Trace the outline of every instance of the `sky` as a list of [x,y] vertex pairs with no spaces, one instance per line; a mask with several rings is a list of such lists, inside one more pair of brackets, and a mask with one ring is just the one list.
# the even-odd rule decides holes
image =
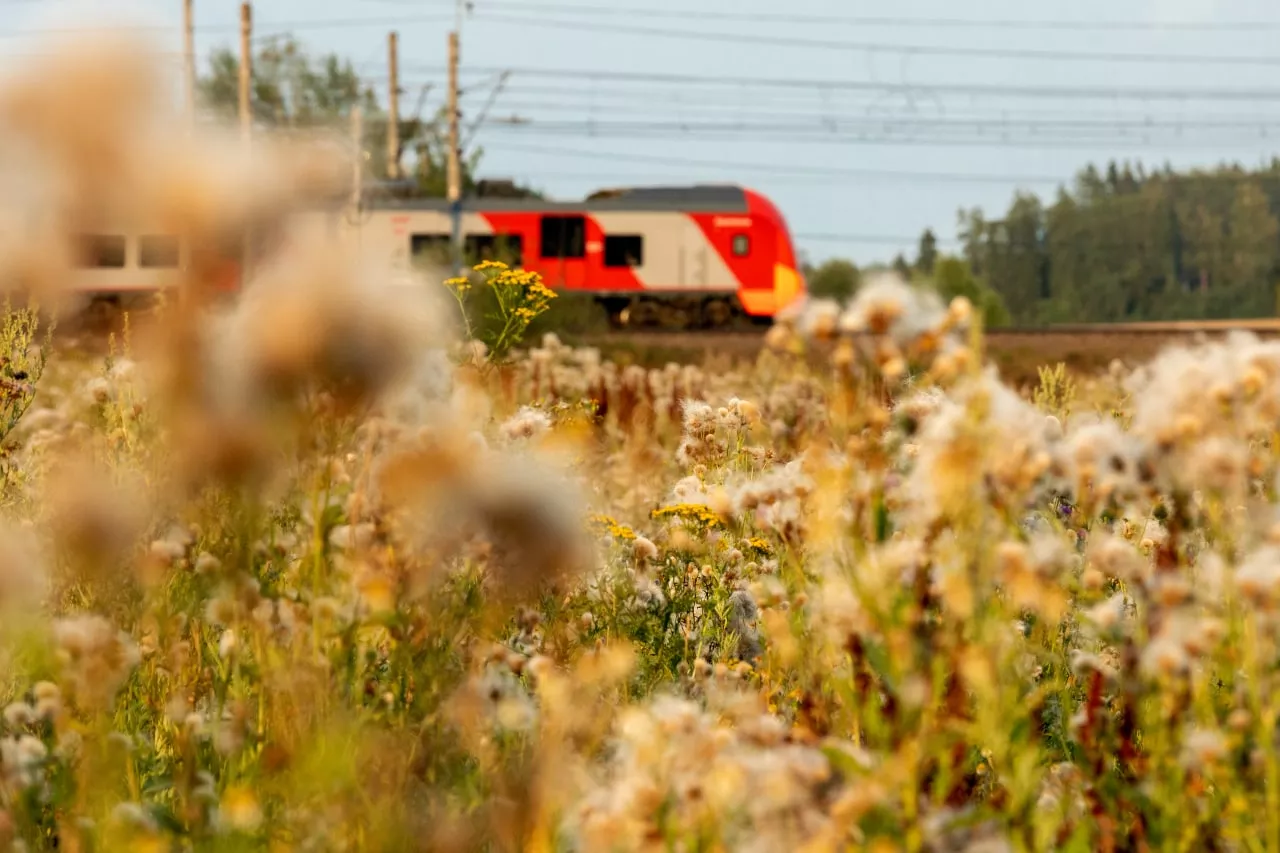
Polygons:
[[[557,198],[574,199],[603,186],[707,182],[744,184],[772,198],[787,219],[799,249],[812,261],[844,256],[863,264],[913,254],[920,232],[932,227],[946,249],[953,248],[959,209],[976,207],[997,218],[1020,189],[1049,199],[1087,163],[1117,159],[1178,167],[1211,166],[1226,159],[1252,165],[1280,153],[1280,10],[1273,0],[987,0],[960,5],[951,0],[906,0],[893,4],[846,0],[476,0],[461,29],[464,125],[485,114],[470,140],[485,149],[479,176],[526,181]],[[411,112],[425,89],[425,111],[437,110],[445,97],[445,49],[455,12],[450,0],[259,0],[254,4],[255,36],[289,32],[314,52],[338,52],[385,93],[387,32],[399,32],[403,112]],[[106,21],[145,23],[176,56],[181,47],[181,0],[134,0],[130,4],[23,0],[0,0],[6,11],[0,44],[16,62],[34,32]],[[235,0],[195,0],[197,59],[237,42],[239,3]]]

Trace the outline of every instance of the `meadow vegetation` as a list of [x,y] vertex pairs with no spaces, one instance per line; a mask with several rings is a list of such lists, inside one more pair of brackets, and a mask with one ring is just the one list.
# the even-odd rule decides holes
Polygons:
[[[845,303],[811,300],[781,319],[749,370],[622,367],[529,329],[559,301],[531,274],[488,263],[464,281],[408,283],[323,241],[297,240],[260,265],[237,303],[211,301],[198,263],[179,295],[93,360],[48,350],[37,313],[10,310],[0,337],[0,500],[0,850],[685,850],[801,851],[1280,850],[1280,760],[1276,751],[1280,649],[1280,516],[1277,512],[1280,346],[1244,336],[1164,353],[1144,368],[1079,380],[1047,367],[1033,396],[1015,394],[985,362],[980,310],[881,274]],[[22,176],[58,174],[68,183],[22,184],[4,203],[49,205],[69,217],[141,204],[199,242],[275,217],[333,188],[322,162],[264,145],[247,161],[222,137],[148,132],[150,76],[133,44],[90,43],[0,90],[0,113]],[[6,273],[49,304],[68,274],[56,231],[6,247]],[[482,331],[453,308],[479,291],[498,307]],[[100,114],[81,122],[86,85]]]

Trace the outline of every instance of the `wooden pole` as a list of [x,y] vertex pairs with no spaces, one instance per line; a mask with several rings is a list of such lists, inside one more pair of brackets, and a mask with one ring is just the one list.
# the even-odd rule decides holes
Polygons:
[[252,22],[251,4],[246,0],[241,4],[240,25],[239,102],[239,115],[242,137],[247,145],[251,139],[252,116],[251,109],[252,59],[251,46]]
[[451,256],[453,263],[453,276],[460,274],[461,263],[460,252],[461,234],[461,169],[459,143],[459,98],[458,83],[459,57],[459,38],[458,31],[450,32],[448,41],[449,79],[448,106],[449,127],[448,160],[448,196],[451,214]]
[[[246,0],[241,5],[240,24],[239,103],[239,114],[242,140],[246,150],[250,147],[252,139],[251,89],[252,73],[252,50],[251,45],[252,23],[251,4]],[[253,234],[246,229],[242,237],[243,242],[242,249],[241,280],[242,287],[249,281],[253,263]]]
[[400,176],[399,100],[398,57],[398,35],[393,30],[388,37],[389,87],[388,97],[387,172],[389,180],[398,180]]
[[363,140],[364,132],[363,111],[361,106],[357,105],[351,109],[351,130],[355,154],[353,162],[353,175],[352,204],[358,223],[362,199],[362,192],[364,157]]
[[185,104],[189,125],[194,127],[196,106],[195,102],[196,78],[194,42],[194,0],[183,0],[183,8],[184,20],[183,24],[184,42],[184,76]]

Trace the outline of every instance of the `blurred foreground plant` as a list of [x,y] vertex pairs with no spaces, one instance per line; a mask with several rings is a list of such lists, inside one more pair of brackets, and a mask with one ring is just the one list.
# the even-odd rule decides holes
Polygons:
[[45,328],[43,340],[37,340],[41,324],[37,306],[15,309],[7,296],[3,304],[3,320],[0,329],[0,444],[5,441],[34,401],[38,384],[48,361],[54,324],[50,322]]

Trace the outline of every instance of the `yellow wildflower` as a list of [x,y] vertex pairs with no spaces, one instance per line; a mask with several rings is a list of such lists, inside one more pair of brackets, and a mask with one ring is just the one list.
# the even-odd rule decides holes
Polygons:
[[695,522],[701,526],[710,527],[722,526],[722,519],[705,504],[681,503],[660,508],[653,511],[650,517],[657,519],[676,517]]
[[628,541],[635,540],[637,535],[632,528],[620,524],[614,519],[608,515],[594,514],[588,520],[593,524],[604,529],[614,538]]

